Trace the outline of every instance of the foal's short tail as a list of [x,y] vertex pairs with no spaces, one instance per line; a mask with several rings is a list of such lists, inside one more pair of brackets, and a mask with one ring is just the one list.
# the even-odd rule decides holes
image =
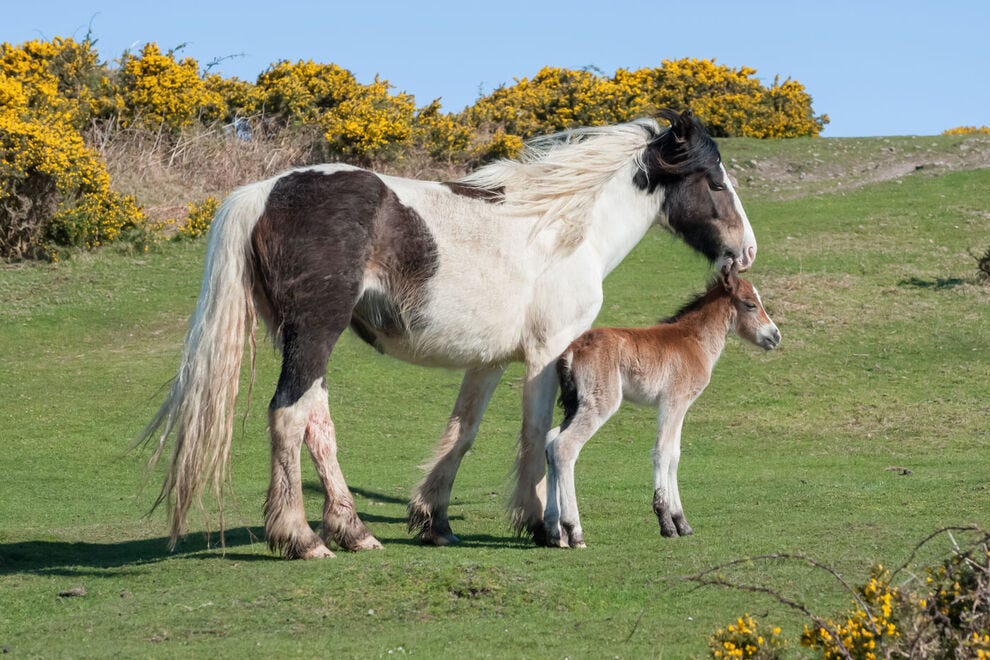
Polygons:
[[212,222],[201,291],[190,322],[180,366],[167,398],[137,441],[155,444],[148,469],[156,465],[172,436],[174,443],[163,486],[153,508],[166,502],[170,527],[170,549],[185,531],[186,515],[193,501],[201,503],[204,485],[209,481],[219,502],[221,536],[224,522],[222,496],[228,477],[229,454],[246,327],[251,334],[253,363],[256,318],[251,294],[253,285],[251,231],[262,213],[271,182],[261,182],[235,190],[223,203]]
[[561,426],[566,428],[577,411],[579,403],[577,385],[573,375],[572,365],[574,352],[569,349],[562,354],[556,363],[556,367],[560,389],[559,403],[564,410],[564,417]]

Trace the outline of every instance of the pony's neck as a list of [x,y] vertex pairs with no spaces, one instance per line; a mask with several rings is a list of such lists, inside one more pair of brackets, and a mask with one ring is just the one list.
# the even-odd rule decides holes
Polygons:
[[601,191],[592,210],[592,215],[586,238],[595,251],[601,263],[603,278],[611,272],[636,246],[659,216],[663,195],[646,195],[634,188],[633,181],[635,165],[620,170]]

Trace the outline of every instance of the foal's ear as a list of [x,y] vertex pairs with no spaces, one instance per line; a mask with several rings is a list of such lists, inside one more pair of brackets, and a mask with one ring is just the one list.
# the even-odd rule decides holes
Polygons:
[[725,290],[731,294],[735,294],[738,288],[738,264],[732,259],[731,262],[723,264],[720,270],[720,279]]

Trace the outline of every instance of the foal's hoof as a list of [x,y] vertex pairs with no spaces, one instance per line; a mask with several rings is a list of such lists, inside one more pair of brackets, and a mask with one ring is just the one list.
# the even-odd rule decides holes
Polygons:
[[305,560],[312,559],[332,558],[336,555],[325,545],[321,543],[303,552],[298,558]]

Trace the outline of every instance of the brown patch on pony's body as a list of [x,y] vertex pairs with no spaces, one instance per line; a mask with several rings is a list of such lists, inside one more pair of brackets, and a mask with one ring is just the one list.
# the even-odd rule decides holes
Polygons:
[[[421,216],[403,204],[378,176],[368,171],[350,170],[328,173],[306,169],[286,175],[276,183],[252,235],[258,290],[262,295],[258,306],[265,314],[283,354],[283,368],[273,405],[292,405],[315,380],[323,376],[330,353],[340,334],[352,323],[358,336],[375,346],[377,336],[401,334],[421,298],[424,284],[437,271],[437,247]],[[373,272],[382,288],[362,292],[365,273]]]

